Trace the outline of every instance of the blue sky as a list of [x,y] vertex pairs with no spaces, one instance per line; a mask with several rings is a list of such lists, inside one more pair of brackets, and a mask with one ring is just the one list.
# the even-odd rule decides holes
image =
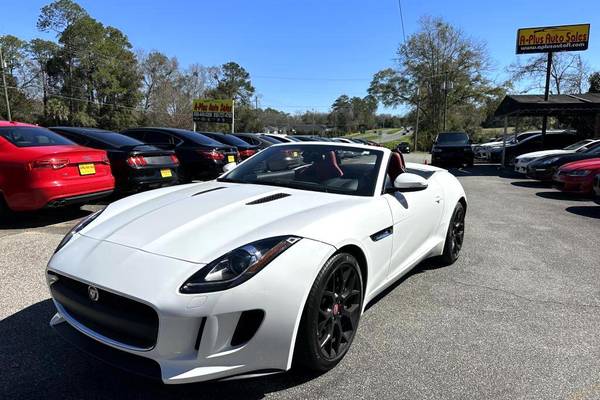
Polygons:
[[[397,0],[262,0],[196,1],[170,0],[166,1],[138,0],[80,0],[80,4],[95,18],[105,24],[117,27],[127,35],[135,49],[157,50],[178,58],[182,66],[197,62],[204,65],[217,65],[234,60],[249,71],[263,107],[269,106],[293,113],[305,110],[327,111],[332,102],[341,94],[364,97],[373,73],[394,64],[395,51],[403,39]],[[562,1],[528,1],[504,0],[500,2],[479,0],[402,0],[407,37],[418,29],[418,18],[424,15],[439,16],[460,27],[470,36],[485,40],[495,65],[491,77],[500,80],[504,78],[504,68],[517,58],[514,52],[516,29],[520,27],[583,23],[591,23],[590,49],[582,54],[595,70],[600,70],[600,33],[595,36],[595,26],[600,27],[600,0]],[[2,5],[3,15],[0,19],[0,34],[12,34],[22,38],[49,37],[36,31],[35,24],[40,8],[51,0],[32,0],[14,1],[4,0]],[[379,110],[399,113],[403,110],[383,110]]]

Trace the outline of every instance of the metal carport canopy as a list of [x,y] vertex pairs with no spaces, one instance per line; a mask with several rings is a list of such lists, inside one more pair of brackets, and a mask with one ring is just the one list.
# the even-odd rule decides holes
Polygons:
[[600,113],[600,94],[596,93],[585,93],[587,94],[567,95],[550,95],[548,101],[544,101],[544,95],[507,95],[500,104],[494,114],[497,117],[520,116],[556,116],[567,115],[596,114]]

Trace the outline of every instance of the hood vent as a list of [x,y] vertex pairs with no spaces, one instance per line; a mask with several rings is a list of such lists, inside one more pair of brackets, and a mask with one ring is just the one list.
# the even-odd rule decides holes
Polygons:
[[245,204],[247,205],[253,205],[260,204],[273,201],[290,196],[290,194],[284,193],[277,193],[272,195],[271,195],[258,199],[252,201],[248,203]]
[[222,189],[224,189],[224,187],[218,187],[210,189],[209,189],[192,194],[191,197],[197,196],[203,194],[214,191]]

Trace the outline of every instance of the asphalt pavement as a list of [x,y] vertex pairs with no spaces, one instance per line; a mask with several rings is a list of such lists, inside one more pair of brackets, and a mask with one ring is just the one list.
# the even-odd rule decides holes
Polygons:
[[529,180],[499,173],[495,166],[478,166],[454,171],[464,186],[469,199],[465,244],[459,261],[446,268],[432,262],[424,262],[371,305],[362,318],[355,342],[345,359],[334,370],[319,376],[307,375],[299,371],[248,380],[169,386],[130,375],[91,359],[64,342],[47,325],[54,312],[44,280],[44,266],[64,234],[77,220],[100,206],[86,206],[82,211],[49,211],[25,216],[0,224],[0,398],[5,399],[172,399],[259,399],[263,398],[294,399],[600,399],[600,205],[589,199],[572,198]]

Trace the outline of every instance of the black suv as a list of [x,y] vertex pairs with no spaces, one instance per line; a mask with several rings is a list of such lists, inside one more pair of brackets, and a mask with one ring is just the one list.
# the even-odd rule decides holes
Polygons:
[[432,160],[431,164],[437,166],[443,166],[447,165],[456,166],[461,166],[465,165],[472,166],[474,162],[474,153],[471,144],[472,142],[468,134],[463,132],[444,132],[439,133],[431,149]]

